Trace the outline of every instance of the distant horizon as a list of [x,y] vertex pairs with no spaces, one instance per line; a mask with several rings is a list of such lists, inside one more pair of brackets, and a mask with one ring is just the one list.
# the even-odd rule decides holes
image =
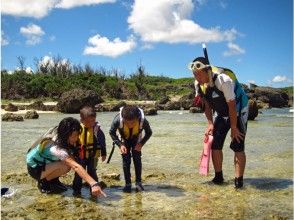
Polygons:
[[74,64],[83,66],[87,64],[96,69],[102,66],[109,70],[116,69],[126,75],[132,75],[136,70],[137,66],[141,64],[146,68],[146,72],[156,76],[163,76],[177,79],[193,76],[187,66],[196,56],[203,56],[201,44],[206,43],[210,60],[213,65],[226,67],[233,70],[238,77],[239,81],[245,84],[253,83],[262,86],[267,86],[278,88],[293,86],[293,0],[287,0],[280,1],[274,0],[245,1],[239,0],[232,1],[226,0],[159,0],[155,1],[139,0],[45,0],[41,1],[37,0],[22,1],[18,0],[3,0],[1,7],[1,70],[14,71],[18,65],[17,56],[25,57],[24,67],[29,71],[35,69],[35,58],[39,59],[40,63],[49,61],[60,55],[64,61],[68,60]]

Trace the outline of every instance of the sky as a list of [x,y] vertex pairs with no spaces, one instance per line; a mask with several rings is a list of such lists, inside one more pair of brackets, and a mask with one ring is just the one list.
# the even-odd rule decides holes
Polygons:
[[58,56],[74,64],[83,66],[88,64],[95,69],[102,67],[108,70],[115,69],[127,76],[136,72],[139,65],[143,65],[149,75],[167,76],[173,78],[192,77],[191,71],[187,67],[192,60],[199,56],[203,56],[202,43],[206,44],[211,64],[232,69],[236,74],[241,83],[254,83],[261,86],[283,87],[293,85],[293,0],[139,0],[130,1],[122,0],[1,0],[1,69],[12,71],[19,67],[18,57],[23,57],[25,67],[28,72],[35,70],[38,63],[47,62]]

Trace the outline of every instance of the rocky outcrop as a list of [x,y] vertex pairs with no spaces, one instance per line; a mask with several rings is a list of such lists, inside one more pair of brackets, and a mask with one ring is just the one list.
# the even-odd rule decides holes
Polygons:
[[65,113],[79,113],[80,109],[85,105],[94,106],[102,102],[103,101],[101,97],[94,91],[92,90],[87,90],[75,89],[68,92],[63,93],[58,103],[57,102],[57,107],[58,111]]
[[202,113],[203,111],[201,108],[197,107],[191,107],[189,110],[190,113]]
[[177,101],[170,101],[168,102],[164,105],[163,110],[180,110],[181,108],[181,102]]
[[24,117],[26,119],[38,119],[39,118],[39,114],[35,111],[34,110],[32,111],[27,111]]
[[157,109],[155,108],[146,108],[148,109],[144,109],[144,114],[149,116],[156,115],[157,115]]
[[44,105],[42,101],[37,101],[33,103],[29,105],[28,105],[26,109],[30,109],[37,110],[46,111],[47,109],[45,105]]
[[195,95],[195,92],[191,92],[191,93],[180,98],[179,101],[181,103],[181,107],[185,110],[189,110],[192,106],[193,107]]
[[170,98],[167,96],[162,97],[159,101],[158,101],[155,103],[161,105],[166,104],[169,100],[170,102]]
[[115,104],[103,104],[103,103],[95,105],[95,110],[98,112],[108,112],[119,111],[121,107],[126,106],[127,104],[126,102],[122,101],[119,102]]
[[266,103],[268,103],[269,107],[275,107],[277,108],[288,107],[288,102],[289,98],[287,94],[281,90],[279,89],[268,87],[258,87],[258,86],[254,88],[254,98],[255,98],[260,101]]
[[18,115],[11,113],[5,113],[2,117],[2,121],[24,121],[24,120],[23,116]]
[[7,111],[14,112],[18,111],[18,107],[17,106],[12,104],[13,103],[9,103],[7,106],[6,105],[4,109]]

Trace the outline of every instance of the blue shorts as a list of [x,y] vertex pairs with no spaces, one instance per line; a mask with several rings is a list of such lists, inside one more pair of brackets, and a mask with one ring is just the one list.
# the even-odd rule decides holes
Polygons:
[[[217,116],[214,122],[214,127],[213,134],[214,140],[213,138],[212,149],[215,150],[222,150],[227,134],[230,129],[230,118],[226,117]],[[246,113],[242,113],[242,117],[238,116],[237,119],[237,126],[238,130],[244,134],[244,139],[239,143],[234,139],[230,144],[230,148],[235,152],[243,152],[245,148],[245,137],[247,129],[247,120],[248,112],[244,112]]]

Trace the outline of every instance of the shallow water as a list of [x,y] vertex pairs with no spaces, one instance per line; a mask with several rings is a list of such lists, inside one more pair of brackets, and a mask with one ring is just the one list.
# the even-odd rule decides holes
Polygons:
[[[122,194],[123,178],[119,150],[116,149],[110,164],[99,163],[98,172],[100,179],[106,182],[108,186],[105,191],[109,197],[93,199],[89,194],[89,190],[85,187],[82,192],[82,198],[73,198],[71,189],[60,195],[41,195],[36,187],[36,183],[26,174],[25,154],[30,144],[48,128],[57,124],[63,117],[72,116],[78,119],[79,115],[57,114],[41,114],[39,120],[26,120],[22,122],[2,122],[1,145],[1,176],[2,186],[12,187],[17,191],[12,198],[1,198],[1,218],[6,219],[169,219],[293,219],[293,114],[289,113],[289,109],[272,109],[263,111],[258,117],[256,121],[249,121],[246,139],[246,145],[247,163],[243,190],[236,191],[233,186],[234,171],[233,160],[233,153],[229,148],[229,138],[225,141],[223,166],[225,181],[224,186],[216,186],[209,183],[213,176],[213,169],[211,164],[210,176],[206,177],[198,175],[198,166],[202,145],[203,134],[206,127],[206,120],[203,114],[191,114],[186,111],[159,112],[157,116],[147,117],[153,129],[153,135],[143,149],[143,181],[145,188],[144,193]],[[116,113],[98,113],[97,118],[102,125],[107,138],[108,153],[112,146],[108,131],[113,118]],[[113,173],[120,173],[122,177],[120,181],[101,179],[102,174]],[[60,179],[70,185],[72,180],[72,173]]]

